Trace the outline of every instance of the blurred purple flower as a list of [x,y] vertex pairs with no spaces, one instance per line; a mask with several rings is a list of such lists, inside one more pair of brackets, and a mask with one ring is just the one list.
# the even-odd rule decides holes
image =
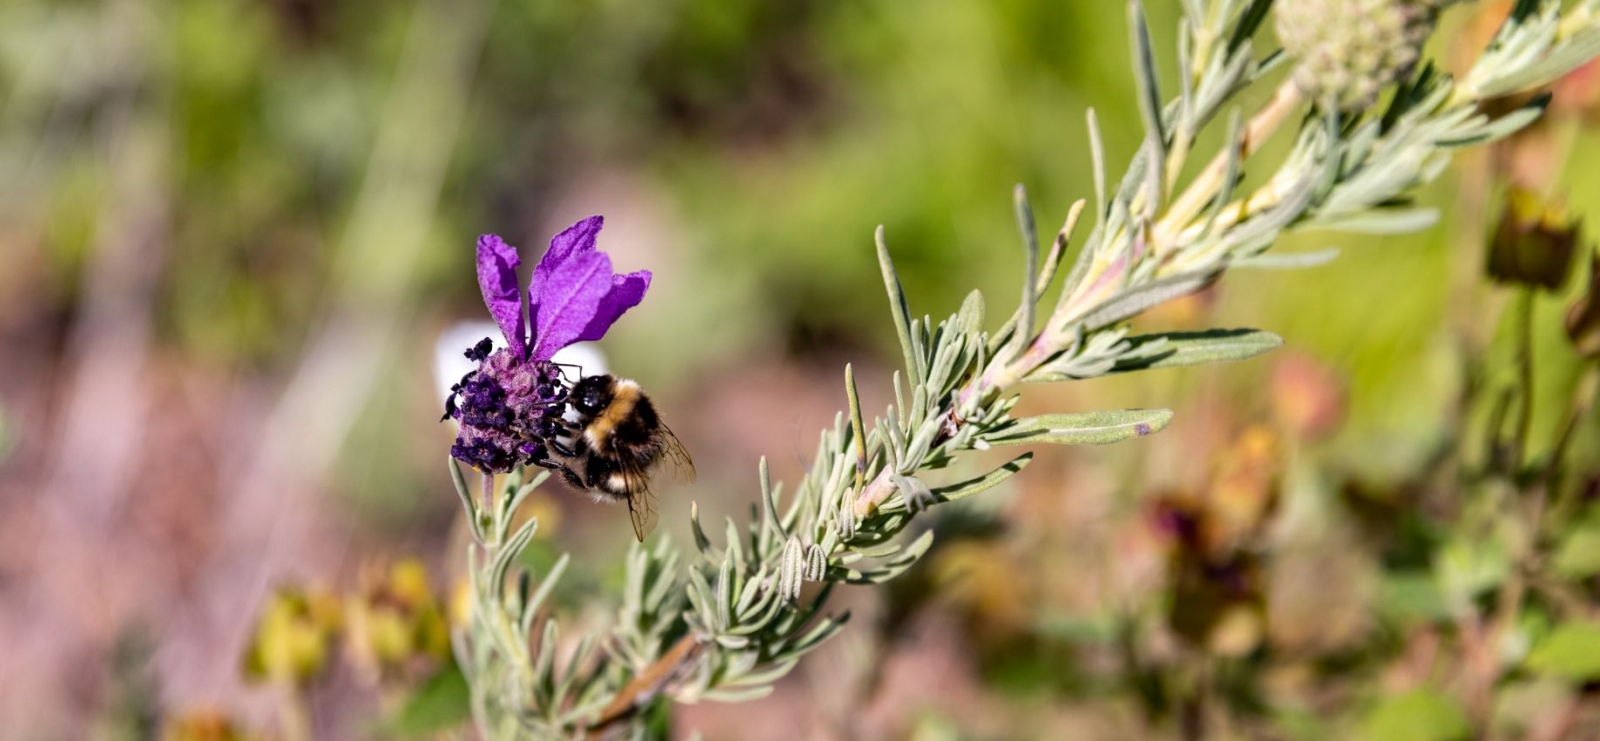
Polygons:
[[493,351],[487,338],[466,352],[480,366],[461,379],[446,402],[445,418],[455,418],[462,424],[451,455],[484,471],[509,471],[522,463],[545,464],[546,440],[559,430],[569,388],[558,367],[549,361],[557,351],[576,342],[599,340],[619,317],[642,300],[652,278],[648,270],[622,275],[613,273],[609,256],[596,250],[596,238],[603,224],[602,216],[590,216],[556,235],[535,269],[525,312],[516,274],[521,261],[516,249],[494,234],[481,235],[477,245],[477,272],[485,303],[506,340],[506,347]]

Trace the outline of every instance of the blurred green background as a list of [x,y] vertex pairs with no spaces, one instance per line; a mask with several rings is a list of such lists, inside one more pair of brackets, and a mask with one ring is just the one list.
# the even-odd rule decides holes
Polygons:
[[[237,660],[261,600],[275,582],[346,583],[369,560],[418,553],[449,583],[455,503],[443,465],[449,441],[432,372],[437,335],[458,320],[484,318],[471,261],[476,234],[496,231],[532,257],[558,229],[593,212],[608,218],[600,243],[621,269],[656,271],[652,294],[602,343],[613,370],[648,387],[700,464],[699,486],[662,489],[663,532],[681,532],[691,498],[713,515],[742,512],[760,454],[791,478],[842,401],[841,365],[855,362],[871,409],[889,403],[887,376],[897,355],[870,243],[882,223],[915,312],[945,315],[974,287],[1005,308],[1021,275],[1010,187],[1025,184],[1043,229],[1054,231],[1073,200],[1092,194],[1084,110],[1096,107],[1115,173],[1141,140],[1121,4],[1048,0],[655,0],[468,0],[9,0],[0,6],[0,631],[22,649],[0,652],[0,712],[31,738],[74,737],[122,696],[109,656],[132,633],[151,638],[146,662],[164,710],[216,706],[259,720],[270,706],[238,682]],[[1233,274],[1218,290],[1147,319],[1149,326],[1256,326],[1282,334],[1294,356],[1315,359],[1344,390],[1343,426],[1308,454],[1374,482],[1404,479],[1459,422],[1449,412],[1464,383],[1463,352],[1493,346],[1500,294],[1479,285],[1480,250],[1493,210],[1481,153],[1421,197],[1444,212],[1441,226],[1405,239],[1303,234],[1282,249],[1344,248],[1339,261],[1310,271]],[[1037,408],[1177,407],[1180,421],[1155,440],[1069,458],[1058,451],[1031,484],[1052,501],[1086,485],[1091,519],[1143,507],[1135,471],[1175,462],[1153,481],[1181,488],[1206,472],[1205,453],[1234,427],[1271,417],[1268,360],[1040,390]],[[588,560],[566,590],[572,605],[608,587],[627,536],[625,517],[552,487],[541,552],[573,551]],[[1540,383],[1560,391],[1576,376],[1552,306],[1542,307],[1540,347],[1565,360],[1545,365]],[[1580,214],[1600,198],[1593,168],[1567,167],[1550,174]],[[1024,668],[990,680],[1046,705],[1057,678],[1035,682]],[[1173,49],[1178,2],[1148,2],[1158,50]],[[1447,61],[1473,10],[1451,18],[1436,54]],[[1593,136],[1564,128],[1574,163],[1598,151]],[[334,691],[321,699],[325,716],[356,700]],[[1540,415],[1559,415],[1563,393],[1550,393]]]

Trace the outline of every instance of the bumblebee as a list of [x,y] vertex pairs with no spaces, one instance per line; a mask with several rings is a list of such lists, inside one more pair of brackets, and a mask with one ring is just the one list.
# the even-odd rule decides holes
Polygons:
[[683,482],[693,480],[694,464],[681,442],[662,422],[653,403],[636,382],[607,375],[584,376],[572,385],[566,399],[569,412],[560,422],[561,429],[546,437],[551,456],[536,463],[559,471],[570,485],[592,492],[596,501],[627,503],[636,537],[642,542],[656,524],[655,498],[650,488],[650,472],[663,462],[671,462]]

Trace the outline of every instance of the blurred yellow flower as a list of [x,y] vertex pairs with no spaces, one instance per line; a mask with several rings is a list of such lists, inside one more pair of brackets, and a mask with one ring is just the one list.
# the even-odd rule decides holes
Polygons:
[[303,685],[315,678],[326,666],[334,639],[342,626],[343,617],[336,596],[322,592],[307,592],[295,587],[283,587],[276,590],[269,599],[257,625],[252,642],[247,648],[243,664],[244,675],[247,679],[285,685]]
[[451,651],[449,631],[441,603],[435,594],[425,566],[416,558],[398,560],[386,568],[375,565],[364,570],[362,588],[349,601],[349,645],[353,660],[371,676],[380,680],[403,675],[408,666],[418,663],[431,663],[444,660]]
[[1220,656],[1239,656],[1256,650],[1266,633],[1265,580],[1258,546],[1278,497],[1281,445],[1278,437],[1269,427],[1258,425],[1246,429],[1218,456],[1208,487],[1198,492],[1178,492],[1161,496],[1156,503],[1157,528],[1169,539],[1168,578],[1173,591],[1167,620],[1174,633],[1192,645]]
[[1019,562],[997,542],[963,540],[946,545],[935,553],[930,566],[930,579],[944,598],[968,611],[975,618],[978,629],[992,637],[1011,635],[1026,628],[1030,622],[1028,575],[1031,570]]
[[254,741],[260,737],[240,730],[230,717],[220,711],[207,709],[191,711],[166,723],[162,736],[163,741]]
[[469,624],[473,615],[472,593],[470,579],[462,578],[456,581],[451,591],[449,601],[449,620],[452,625],[465,626]]
[[1219,458],[1210,489],[1203,505],[1204,548],[1214,556],[1238,547],[1258,534],[1264,521],[1276,502],[1280,462],[1280,446],[1277,436],[1268,427],[1257,425],[1246,429]]

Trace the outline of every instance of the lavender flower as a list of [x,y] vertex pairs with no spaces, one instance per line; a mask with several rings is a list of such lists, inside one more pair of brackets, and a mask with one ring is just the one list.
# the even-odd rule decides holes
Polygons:
[[641,301],[652,279],[648,270],[615,275],[608,256],[596,250],[595,242],[604,218],[592,215],[556,235],[535,269],[525,309],[516,274],[521,261],[517,250],[493,233],[479,237],[477,260],[479,283],[488,309],[506,339],[506,346],[496,351],[487,337],[465,352],[467,357],[480,365],[452,387],[443,418],[459,420],[460,428],[452,456],[485,472],[507,472],[522,464],[548,465],[545,440],[557,434],[570,386],[561,368],[551,360],[557,351],[576,342],[598,340],[621,315]]

